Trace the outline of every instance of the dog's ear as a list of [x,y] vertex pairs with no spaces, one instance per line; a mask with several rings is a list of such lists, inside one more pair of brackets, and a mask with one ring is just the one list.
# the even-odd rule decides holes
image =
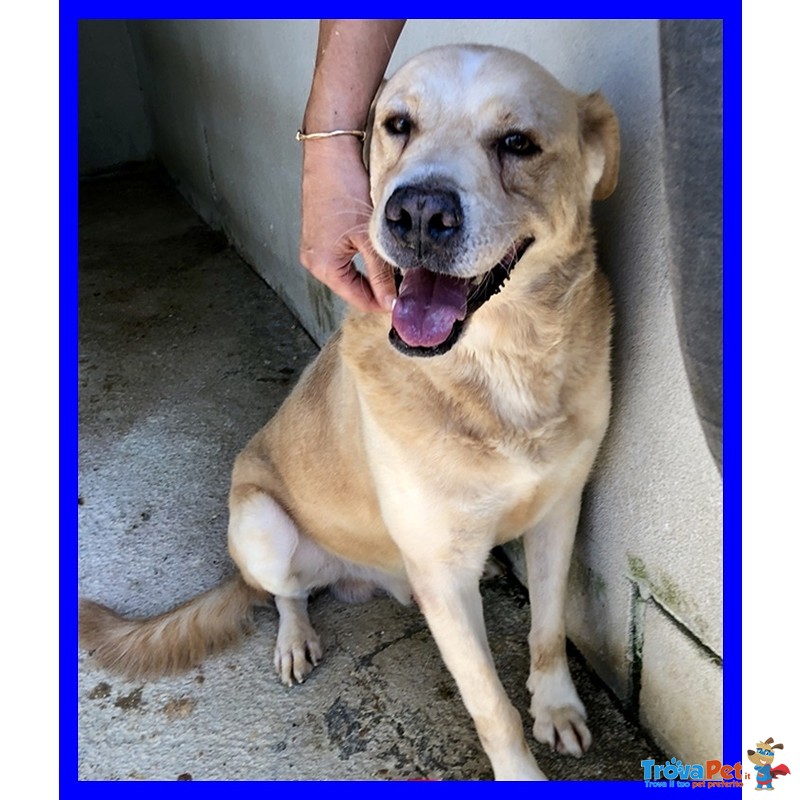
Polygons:
[[362,158],[366,169],[369,173],[369,166],[370,150],[373,130],[375,109],[379,97],[387,81],[383,78],[371,103],[366,124],[366,137],[364,141]]
[[611,195],[616,187],[618,178],[620,145],[619,124],[615,113],[601,93],[595,92],[579,98],[578,105],[583,142],[590,155],[589,164],[593,173],[590,178],[594,179],[593,200],[602,200]]
[[776,749],[784,749],[784,745],[782,743],[779,743],[772,745],[771,749],[775,750]]

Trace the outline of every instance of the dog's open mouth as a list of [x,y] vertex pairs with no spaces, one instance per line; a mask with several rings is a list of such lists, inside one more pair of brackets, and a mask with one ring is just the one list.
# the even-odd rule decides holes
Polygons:
[[459,278],[417,267],[396,273],[398,296],[392,312],[392,327],[389,334],[390,344],[406,355],[424,357],[441,355],[449,351],[459,338],[469,317],[491,297],[500,291],[509,275],[535,238],[530,237],[513,244],[500,261],[484,275],[477,278]]

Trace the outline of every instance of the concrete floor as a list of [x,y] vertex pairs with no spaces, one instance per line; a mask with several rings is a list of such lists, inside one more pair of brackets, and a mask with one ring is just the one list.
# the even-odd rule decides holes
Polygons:
[[[80,334],[79,591],[132,616],[155,614],[207,588],[233,570],[226,552],[226,496],[234,455],[275,410],[316,348],[286,308],[225,242],[153,173],[125,175],[83,183],[80,195]],[[419,612],[384,598],[348,607],[325,593],[312,601],[311,615],[327,649],[324,660],[303,686],[287,689],[277,679],[271,666],[277,614],[270,608],[257,612],[255,630],[240,646],[211,659],[184,676],[145,683],[131,683],[98,670],[84,652],[79,655],[79,778],[83,780],[304,780],[491,779],[491,773],[472,726]],[[620,712],[603,687],[578,658],[571,663],[596,742],[588,755],[579,760],[557,756],[532,741],[540,765],[553,780],[642,780],[641,760],[661,755]],[[498,578],[484,584],[487,625],[496,660],[513,702],[526,713],[528,601],[513,578]]]

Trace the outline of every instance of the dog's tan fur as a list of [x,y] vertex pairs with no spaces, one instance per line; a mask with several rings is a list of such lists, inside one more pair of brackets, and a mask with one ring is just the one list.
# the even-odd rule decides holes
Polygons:
[[[399,184],[443,177],[458,188],[470,226],[468,241],[451,266],[455,275],[480,276],[501,260],[510,243],[530,234],[536,238],[499,292],[475,312],[451,351],[431,358],[410,358],[388,344],[388,315],[351,313],[274,417],[235,460],[230,497],[229,546],[242,576],[152,621],[127,621],[86,600],[81,611],[81,640],[105,666],[145,677],[187,667],[235,637],[251,606],[271,593],[281,614],[275,665],[285,683],[301,682],[321,656],[321,645],[308,619],[306,601],[310,591],[328,584],[351,596],[367,596],[375,585],[408,603],[413,593],[456,680],[498,779],[543,779],[493,665],[483,625],[478,581],[491,547],[524,536],[534,615],[530,636],[532,665],[529,683],[535,736],[564,752],[581,755],[591,738],[566,665],[563,615],[567,573],[583,488],[607,424],[610,397],[609,364],[611,305],[606,280],[596,269],[590,221],[590,201],[613,192],[619,159],[616,117],[600,95],[576,96],[524,56],[497,48],[446,47],[417,56],[384,86],[375,106],[370,159],[374,211],[370,232],[375,248],[391,263],[395,252],[382,220],[386,201]],[[542,152],[532,158],[499,156],[494,143],[510,129],[534,136]],[[414,119],[413,133],[405,138],[387,134],[385,120],[399,113]]]

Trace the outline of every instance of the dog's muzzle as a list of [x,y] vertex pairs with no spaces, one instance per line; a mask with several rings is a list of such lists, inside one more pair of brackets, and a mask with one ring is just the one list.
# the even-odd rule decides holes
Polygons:
[[533,240],[531,236],[515,242],[494,268],[478,277],[459,277],[452,275],[453,265],[459,262],[466,244],[468,223],[458,191],[445,178],[439,177],[397,187],[386,202],[383,211],[381,242],[388,255],[398,268],[396,275],[398,295],[392,314],[391,343],[404,354],[416,356],[435,356],[447,352],[457,341],[469,316],[501,288],[511,271]]
[[513,244],[498,263],[484,275],[477,278],[460,278],[430,270],[422,266],[396,272],[398,296],[392,311],[392,326],[388,338],[393,346],[406,355],[427,357],[440,355],[449,351],[459,338],[469,317],[491,297],[500,291],[511,272],[533,241],[534,237],[528,237]]

